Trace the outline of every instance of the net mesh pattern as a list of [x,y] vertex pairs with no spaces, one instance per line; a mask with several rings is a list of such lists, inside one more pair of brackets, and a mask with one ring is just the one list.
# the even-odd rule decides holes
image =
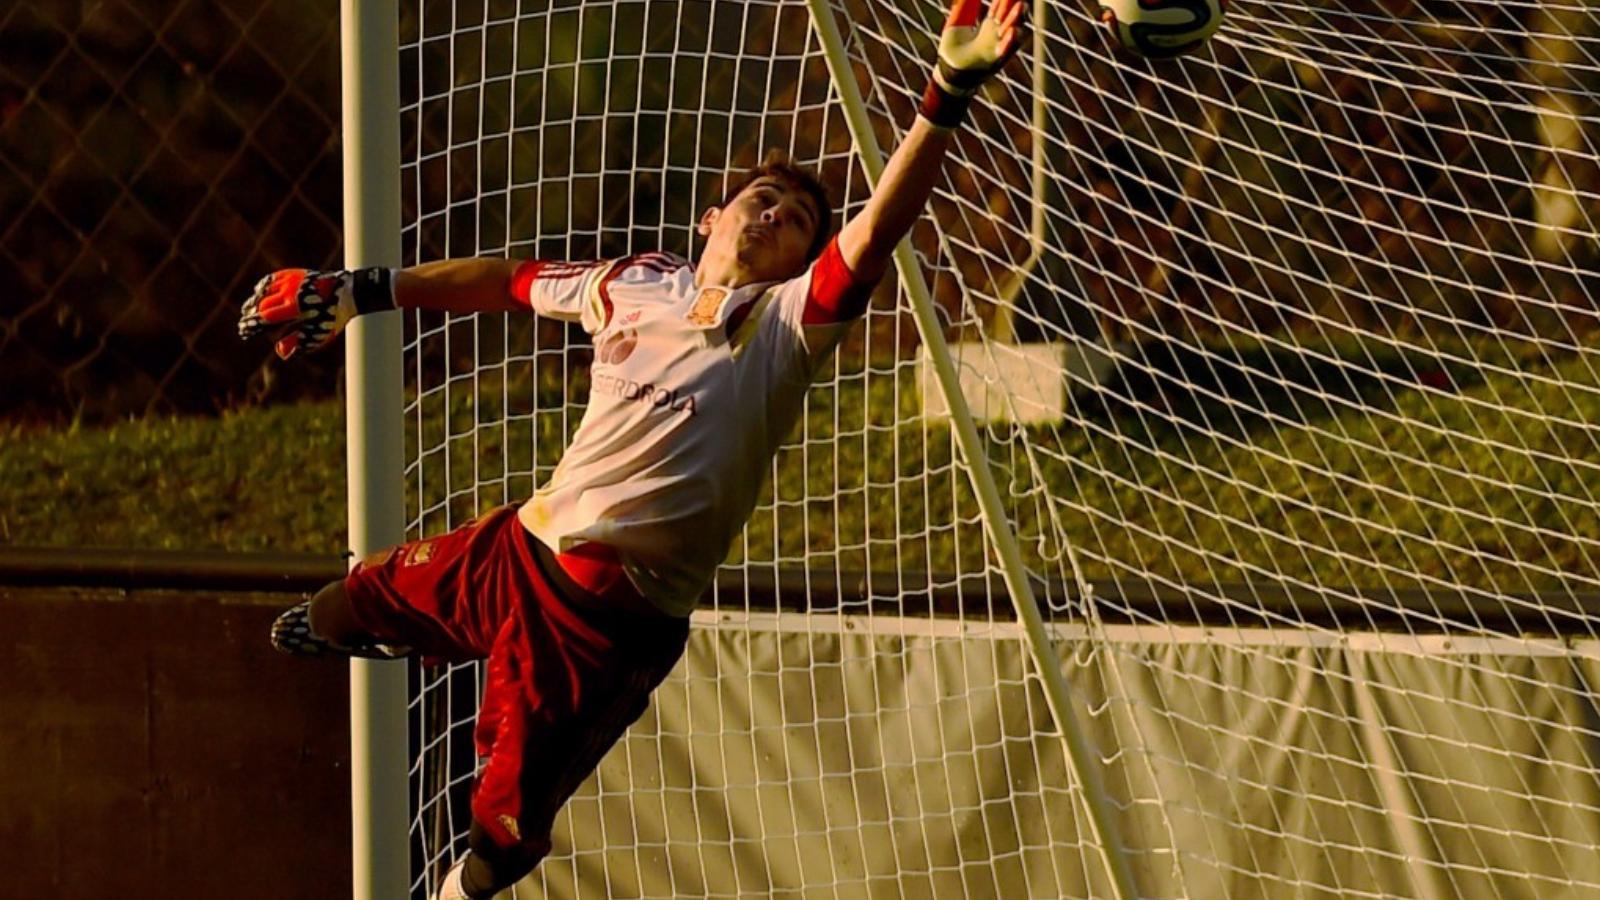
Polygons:
[[[911,244],[982,421],[983,447],[1104,773],[1127,853],[1148,896],[1465,896],[1595,890],[1592,670],[1596,584],[1593,472],[1596,88],[1600,17],[1583,5],[1452,3],[1232,4],[1224,28],[1196,57],[1158,65],[1114,51],[1085,8],[1038,2],[1030,45],[977,105]],[[554,856],[520,889],[544,896],[893,896],[1082,895],[1107,889],[1056,731],[1026,657],[964,461],[934,396],[904,285],[891,276],[821,382],[697,620],[702,636],[640,723],[561,816]],[[583,260],[660,249],[695,256],[693,225],[728,177],[777,147],[819,170],[848,217],[870,191],[804,3],[416,1],[402,11],[401,87],[406,262],[479,254]],[[590,349],[576,329],[530,318],[418,316],[407,325],[408,475],[412,534],[436,534],[494,506],[522,500],[549,477],[583,409]],[[415,885],[419,895],[463,848],[477,670],[423,674],[413,691]],[[911,119],[945,11],[937,3],[832,3],[878,141],[890,149]]]

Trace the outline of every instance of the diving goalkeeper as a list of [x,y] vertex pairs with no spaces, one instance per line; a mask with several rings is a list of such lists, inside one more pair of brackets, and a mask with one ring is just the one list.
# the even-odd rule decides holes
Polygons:
[[348,575],[282,615],[273,626],[273,644],[291,653],[489,661],[475,738],[482,763],[473,791],[469,849],[445,877],[437,898],[488,898],[528,874],[548,852],[554,815],[634,720],[685,649],[689,615],[753,508],[770,461],[796,421],[815,373],[866,306],[897,245],[923,211],[953,135],[974,95],[1020,46],[1023,0],[955,1],[940,37],[938,62],[913,123],[863,209],[831,237],[828,195],[814,174],[776,158],[747,173],[697,224],[706,244],[697,264],[662,252],[594,262],[452,259],[398,270],[280,271],[263,278],[241,310],[241,336],[272,335],[283,358],[324,347],[356,315],[401,308],[452,312],[528,312],[582,325],[594,344],[589,405],[552,478],[523,505],[499,508],[448,534],[391,548],[362,560]]

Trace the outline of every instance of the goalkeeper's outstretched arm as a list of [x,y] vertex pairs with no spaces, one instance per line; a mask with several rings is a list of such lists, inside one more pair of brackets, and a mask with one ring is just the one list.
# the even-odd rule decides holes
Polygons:
[[943,158],[973,96],[992,75],[1000,70],[1021,45],[1026,0],[995,0],[981,16],[982,0],[954,0],[939,43],[939,58],[915,122],[889,160],[865,207],[844,226],[837,239],[841,257],[850,270],[862,281],[875,281],[887,269],[893,250],[921,214],[941,171]]
[[395,271],[393,287],[395,305],[400,308],[433,310],[456,313],[526,311],[528,304],[512,296],[511,284],[521,263],[513,259],[487,258],[441,260]]
[[396,309],[421,309],[463,314],[483,312],[532,311],[557,319],[584,322],[584,289],[612,265],[610,261],[573,263],[490,258],[466,258],[437,261],[399,270],[379,268],[324,272],[295,269],[279,270],[262,279],[242,306],[238,332],[246,338],[269,333],[275,335],[277,353],[283,358],[325,346],[357,315]]
[[[611,267],[608,261],[576,264],[475,258],[440,261],[400,270],[378,268],[331,272],[285,269],[263,278],[241,308],[239,332],[245,338],[272,333],[278,354],[284,358],[325,346],[357,315],[402,307],[460,313],[526,310],[592,327],[604,319],[583,300],[597,292],[587,290]],[[837,247],[842,261],[858,282],[872,284],[884,273],[896,246],[922,212],[941,171],[944,156],[972,98],[1020,47],[1026,0],[993,0],[984,15],[984,0],[954,0],[940,38],[939,57],[914,124],[892,156],[866,205],[840,232]]]

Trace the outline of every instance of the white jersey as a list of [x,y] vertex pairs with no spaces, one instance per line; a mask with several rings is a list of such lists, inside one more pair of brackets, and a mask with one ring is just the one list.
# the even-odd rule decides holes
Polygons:
[[737,288],[695,287],[693,266],[677,256],[651,254],[592,264],[526,263],[511,290],[541,315],[581,323],[595,343],[588,407],[552,478],[520,509],[520,519],[542,542],[560,552],[589,541],[614,547],[635,586],[667,614],[688,615],[752,511],[772,458],[798,417],[813,377],[865,304],[871,285],[854,284],[831,243],[820,261],[800,277],[786,282]]

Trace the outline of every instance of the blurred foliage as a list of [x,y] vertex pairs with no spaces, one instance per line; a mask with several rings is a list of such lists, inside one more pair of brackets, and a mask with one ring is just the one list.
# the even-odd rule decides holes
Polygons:
[[[1243,334],[1290,334],[1313,343],[1356,331],[1419,343],[1508,331],[1563,340],[1595,330],[1600,246],[1593,237],[1600,201],[1590,188],[1600,174],[1600,66],[1600,19],[1592,9],[1354,0],[1334,5],[1242,7],[1199,59],[1173,64],[1082,57],[1099,41],[1081,15],[1052,21],[1049,59],[1072,77],[1046,80],[1047,126],[1040,135],[1014,135],[1019,151],[1040,138],[1048,143],[1046,236],[1051,250],[1018,299],[1022,334],[1048,334],[1068,318],[1072,298],[1085,298],[1103,333],[1123,341],[1165,336],[1191,341]],[[969,250],[954,253],[974,284],[999,283],[975,229]],[[995,101],[999,116],[1029,122],[1032,93],[1014,90]],[[1575,207],[1557,220],[1567,233],[1550,241],[1548,189],[1568,191]],[[1027,196],[1005,185],[988,188],[987,206],[1009,208],[1027,202]],[[1025,235],[1012,234],[1011,260],[1026,256]],[[1559,140],[1549,130],[1557,119],[1566,129]]]

